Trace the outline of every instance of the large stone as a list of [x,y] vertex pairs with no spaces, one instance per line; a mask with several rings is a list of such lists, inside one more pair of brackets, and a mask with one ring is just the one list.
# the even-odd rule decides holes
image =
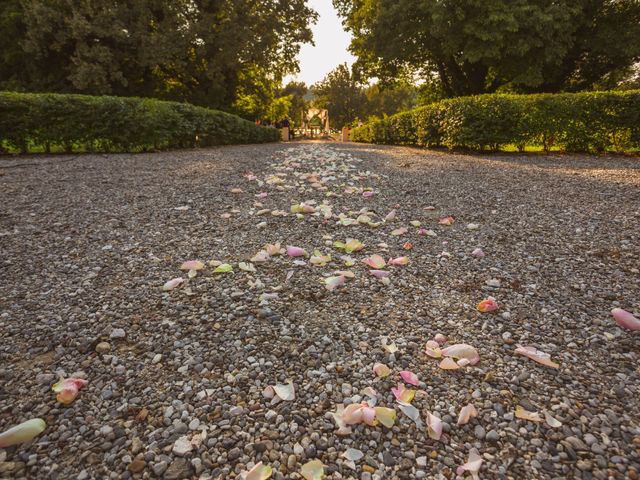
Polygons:
[[190,478],[192,474],[192,467],[190,462],[183,458],[178,458],[171,463],[165,472],[164,477],[165,480],[184,480]]

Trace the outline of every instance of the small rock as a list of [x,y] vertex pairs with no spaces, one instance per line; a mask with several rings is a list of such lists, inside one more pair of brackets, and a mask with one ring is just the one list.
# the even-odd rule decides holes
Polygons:
[[173,446],[172,451],[175,455],[182,457],[186,455],[192,451],[193,447],[191,443],[187,437],[183,436],[176,440]]
[[111,331],[110,338],[113,339],[122,339],[126,337],[126,332],[121,328],[116,328]]
[[[111,349],[111,345],[107,342],[101,342],[96,345],[95,350],[97,353],[102,354],[109,352]],[[113,331],[112,334],[113,336]]]

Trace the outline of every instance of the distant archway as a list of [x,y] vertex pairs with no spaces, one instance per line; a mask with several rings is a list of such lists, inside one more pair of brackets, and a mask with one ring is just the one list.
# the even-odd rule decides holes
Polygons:
[[310,134],[312,137],[316,132],[319,134],[323,133],[328,134],[330,133],[329,114],[327,109],[310,108],[306,113],[302,119],[302,123],[304,134]]

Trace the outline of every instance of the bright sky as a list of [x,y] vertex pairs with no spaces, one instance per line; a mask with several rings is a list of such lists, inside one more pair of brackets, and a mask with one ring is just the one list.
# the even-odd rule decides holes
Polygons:
[[351,40],[351,35],[342,28],[341,20],[333,7],[331,0],[308,0],[307,2],[319,15],[318,22],[312,27],[315,46],[309,45],[303,45],[298,57],[300,64],[300,74],[285,78],[285,84],[292,79],[303,81],[309,86],[322,79],[339,64],[346,62],[349,66],[356,60],[347,50]]

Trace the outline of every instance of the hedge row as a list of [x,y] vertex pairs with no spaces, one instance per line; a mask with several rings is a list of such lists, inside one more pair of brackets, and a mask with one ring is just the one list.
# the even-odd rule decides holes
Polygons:
[[69,152],[79,149],[94,151],[116,151],[127,152],[228,144],[269,142],[279,140],[278,130],[258,126],[237,116],[188,104],[139,98],[61,94],[39,94],[0,92],[0,149],[4,145],[22,152],[41,148],[48,152],[57,147]]
[[487,147],[497,150],[503,146],[514,145],[522,152],[526,146],[542,146],[547,152],[553,147],[574,152],[628,151],[640,148],[640,90],[619,92],[590,92],[571,94],[512,95],[498,94],[454,98],[402,113],[355,128],[351,132],[352,140],[361,142],[480,149]]

